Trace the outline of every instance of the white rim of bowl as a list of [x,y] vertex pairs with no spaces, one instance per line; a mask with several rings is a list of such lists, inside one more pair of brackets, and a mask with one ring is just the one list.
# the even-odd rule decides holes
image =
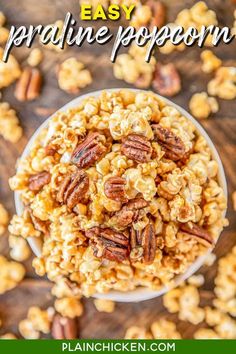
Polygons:
[[[222,162],[215,146],[207,133],[197,120],[191,116],[188,112],[178,105],[166,98],[151,91],[127,88],[115,88],[111,89],[105,89],[92,92],[77,97],[58,110],[43,122],[36,130],[28,142],[20,158],[25,158],[28,154],[35,139],[42,130],[48,126],[49,120],[59,112],[64,112],[71,108],[74,108],[79,105],[81,101],[90,96],[97,97],[104,91],[110,92],[114,92],[122,90],[126,90],[136,92],[151,92],[157,96],[161,100],[165,103],[174,107],[184,116],[194,124],[199,134],[205,138],[209,147],[210,147],[213,159],[217,162],[219,170],[218,171],[218,180],[220,185],[223,189],[226,199],[228,195],[226,178]],[[104,294],[94,294],[92,297],[103,299],[107,299],[119,302],[138,302],[148,300],[162,295],[169,291],[170,287],[164,286],[158,290],[154,290],[144,287],[139,287],[134,290],[124,292],[113,290]],[[179,275],[174,278],[174,284],[171,288],[176,287],[196,272],[203,264],[208,255],[212,252],[213,248],[211,248],[203,255],[198,257],[189,267],[184,273]],[[29,238],[28,241],[31,248],[36,256],[40,256],[41,252],[42,241],[35,238]],[[20,198],[20,192],[15,192],[14,196],[16,211],[18,215],[22,214],[24,208]],[[224,218],[226,214],[226,209],[222,214]],[[221,235],[219,234],[216,243]],[[18,173],[19,168],[17,170]]]

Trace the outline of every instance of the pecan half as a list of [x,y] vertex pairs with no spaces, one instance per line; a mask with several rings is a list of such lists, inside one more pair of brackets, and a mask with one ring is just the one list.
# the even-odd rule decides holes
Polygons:
[[29,190],[36,192],[39,192],[44,186],[45,185],[49,183],[51,179],[51,176],[49,172],[45,171],[38,173],[30,176],[29,179],[29,184],[28,186]]
[[154,137],[155,139],[161,146],[165,152],[165,157],[174,161],[177,161],[181,159],[185,156],[185,147],[183,141],[170,130],[161,126],[158,124],[153,124],[152,127],[154,133]]
[[15,97],[20,101],[22,101],[33,100],[39,96],[42,84],[42,77],[40,71],[36,68],[32,68],[28,67],[23,70],[23,71],[16,85],[15,92]]
[[78,331],[76,319],[67,318],[63,317],[58,314],[56,314],[53,319],[51,331],[52,337],[55,339],[76,339],[78,335]]
[[131,224],[133,222],[137,221],[137,220],[139,216],[139,211],[144,208],[148,206],[149,203],[141,197],[137,197],[130,201],[122,207],[120,211],[116,212],[114,216],[112,217],[112,221],[116,226],[121,228],[125,228]]
[[212,246],[214,243],[214,241],[212,237],[207,230],[194,223],[190,222],[179,225],[181,226],[180,227],[180,230],[188,234],[197,238],[199,242],[204,244],[206,246]]
[[84,200],[89,187],[89,178],[86,172],[82,170],[77,170],[76,172],[66,175],[61,184],[58,191],[56,199],[59,203],[63,203],[66,204],[69,210],[72,210],[76,205]]
[[152,19],[150,23],[149,27],[152,28],[155,26],[156,26],[160,29],[165,23],[166,19],[166,9],[164,5],[161,1],[149,0],[146,3],[147,6],[149,6],[152,12]]
[[94,227],[89,230],[85,231],[85,236],[89,238],[91,243],[94,248],[94,255],[99,258],[105,258],[112,261],[121,262],[128,258],[129,254],[129,237],[125,234],[121,233],[109,228]]
[[175,64],[169,63],[171,64],[163,65],[158,63],[156,66],[155,72],[154,73],[152,85],[154,89],[155,90],[160,94],[166,96],[171,97],[177,94],[181,89],[181,80],[178,72],[174,65]]
[[111,178],[107,179],[104,185],[104,189],[105,195],[109,198],[119,202],[127,202],[127,198],[125,195],[125,184],[126,182],[124,178],[120,177],[109,177]]
[[106,151],[106,147],[103,144],[100,137],[99,133],[92,133],[87,136],[85,140],[76,147],[72,155],[71,160],[73,164],[80,168],[86,168],[90,166],[91,166],[103,156]]
[[132,228],[131,233],[131,237],[130,241],[131,245],[131,251],[130,256],[131,260],[138,260],[142,259],[144,263],[149,264],[150,264],[154,261],[155,257],[156,247],[156,239],[155,234],[154,227],[152,223],[150,223],[141,231],[137,231]]
[[151,157],[152,151],[151,143],[149,142],[147,138],[141,135],[133,134],[131,134],[126,137],[122,139],[121,151],[124,155],[133,160],[137,162],[142,163],[149,161]]
[[29,216],[30,219],[35,229],[35,230],[39,231],[44,234],[47,235],[49,232],[49,228],[50,222],[48,221],[44,221],[40,219],[34,215],[32,209],[31,210],[30,206],[26,206],[27,216]]

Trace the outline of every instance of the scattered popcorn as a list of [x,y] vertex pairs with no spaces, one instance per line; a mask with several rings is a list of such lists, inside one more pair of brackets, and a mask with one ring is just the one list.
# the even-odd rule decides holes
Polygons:
[[51,311],[52,309],[53,308],[49,308],[46,310],[42,310],[38,307],[34,306],[30,307],[28,311],[27,318],[19,322],[19,331],[22,336],[26,339],[39,339],[40,337],[40,332],[46,334],[50,333],[50,330],[52,321],[55,311]]
[[8,242],[9,240],[10,254],[11,258],[15,260],[20,262],[24,261],[30,257],[31,251],[26,240],[23,238],[19,236],[11,235],[9,235]]
[[30,53],[29,57],[28,57],[27,61],[30,66],[35,67],[39,65],[43,59],[43,52],[38,48],[34,48]]
[[4,25],[6,22],[6,18],[3,12],[1,10],[0,12],[0,27],[4,26]]
[[236,256],[236,246],[234,246],[232,250],[224,257],[223,257],[219,260],[218,267],[218,271],[217,275],[215,279],[215,286],[214,291],[218,299],[222,300],[223,301],[228,302],[234,299],[236,295],[236,282],[235,278]]
[[3,339],[10,340],[17,339],[17,337],[12,333],[6,333],[2,335],[1,334],[0,339],[2,339],[5,340]]
[[66,298],[57,299],[55,302],[55,307],[56,311],[60,313],[63,317],[66,317],[73,318],[81,316],[83,312],[83,308],[81,302],[78,300],[74,298],[70,297],[64,297]]
[[152,82],[153,76],[155,70],[156,62],[155,58],[152,56],[149,63],[145,62],[145,58],[147,47],[138,47],[134,42],[130,48],[127,54],[119,54],[113,66],[114,75],[117,79],[122,80],[130,84],[134,84],[137,88],[146,88],[150,86]]
[[181,339],[181,336],[179,332],[177,331],[175,323],[162,318],[162,319],[151,324],[151,331],[154,339]]
[[191,285],[187,285],[171,290],[163,296],[163,303],[169,312],[174,313],[178,312],[178,316],[180,320],[187,321],[191,323],[196,325],[203,321],[205,316],[204,310],[199,307],[200,300],[200,296],[197,288]]
[[26,339],[39,339],[40,337],[40,332],[34,329],[32,322],[28,319],[21,320],[18,326],[19,331],[23,338],[24,337]]
[[193,275],[187,280],[188,284],[192,285],[196,287],[200,287],[204,284],[205,280],[203,275],[201,274],[197,274],[199,275]]
[[94,302],[94,304],[96,308],[99,312],[103,312],[112,313],[114,311],[115,307],[115,303],[113,301],[104,299],[95,299]]
[[1,102],[3,103],[0,103],[0,135],[2,135],[4,139],[11,142],[12,143],[16,143],[21,138],[22,134],[22,129],[20,125],[19,124],[19,120],[17,116],[15,111],[11,108],[9,104],[5,102]]
[[75,94],[79,92],[81,88],[83,88],[92,83],[92,78],[90,73],[89,70],[85,69],[84,64],[79,61],[76,58],[72,57],[60,64],[59,68],[58,77],[58,83],[60,88],[65,91]]
[[[7,62],[6,63],[1,60],[0,61],[0,89],[7,87],[19,78],[21,74],[21,70],[19,65],[17,61],[14,56],[10,54]],[[3,53],[4,51],[1,47],[0,49],[0,60],[3,56]]]
[[194,339],[220,339],[219,335],[212,329],[206,328],[199,328],[194,334],[194,336],[193,334]]
[[202,64],[202,68],[203,72],[208,73],[210,73],[214,71],[220,67],[222,63],[222,62],[212,51],[208,50],[204,50],[201,54]]
[[215,262],[217,257],[216,256],[214,253],[210,253],[206,258],[204,262],[204,265],[208,267],[211,267],[214,263]]
[[235,190],[232,194],[233,208],[235,212],[236,210],[236,192]]
[[[182,27],[186,30],[191,26],[195,28],[200,32],[202,25],[207,27],[211,25],[217,25],[218,23],[216,13],[208,8],[207,4],[203,1],[199,1],[193,5],[190,9],[184,9],[180,11],[174,23],[170,24],[170,27],[173,27],[177,25]],[[164,54],[168,54],[175,50],[183,50],[185,46],[184,44],[176,46],[168,41],[164,46],[159,49]],[[212,46],[212,36],[208,36],[204,44],[206,46]]]
[[0,27],[0,45],[5,45],[5,44],[7,41],[9,37],[9,33],[10,33],[8,29],[4,27]]
[[22,280],[24,277],[25,273],[25,269],[22,264],[16,263],[18,262],[9,261],[4,257],[0,255],[0,280],[1,278],[0,285],[0,294],[4,294],[5,292],[10,290],[17,286]]
[[144,327],[132,326],[131,327],[127,329],[125,335],[124,339],[151,339],[153,338],[150,332],[147,331]]
[[221,67],[216,71],[215,75],[215,79],[214,77],[208,84],[208,93],[213,96],[217,96],[220,98],[228,100],[232,100],[236,98],[236,67]]
[[198,119],[205,119],[209,117],[211,113],[215,113],[219,110],[219,106],[217,101],[214,97],[210,97],[204,92],[200,92],[202,93],[197,93],[193,95],[189,103],[189,106],[190,110],[194,117]]
[[9,215],[7,211],[1,203],[0,204],[0,236],[4,233],[7,227],[9,220]]
[[[59,39],[59,38],[62,33],[63,28],[64,24],[64,21],[60,20],[58,20],[54,23],[49,25],[50,26],[54,26],[58,28],[57,34],[55,39]],[[63,49],[60,48],[58,44],[56,45],[51,42],[47,43],[49,44],[43,44],[40,40],[40,44],[44,46],[46,48],[50,50],[56,51],[56,52],[60,53]]]

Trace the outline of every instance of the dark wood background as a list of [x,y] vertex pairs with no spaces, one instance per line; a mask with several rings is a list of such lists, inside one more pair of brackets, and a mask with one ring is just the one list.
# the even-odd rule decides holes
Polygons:
[[[126,84],[114,78],[111,63],[109,59],[112,43],[102,47],[85,45],[81,48],[72,47],[59,54],[48,50],[44,50],[44,59],[41,67],[44,77],[44,82],[42,94],[38,100],[30,103],[20,103],[13,96],[14,85],[4,90],[2,100],[10,103],[18,112],[24,129],[24,135],[18,144],[13,145],[0,138],[0,200],[12,215],[15,211],[13,197],[8,185],[8,178],[14,174],[16,161],[33,132],[46,118],[35,114],[35,108],[47,107],[55,110],[71,100],[73,96],[65,93],[58,88],[55,72],[58,64],[66,58],[75,55],[85,63],[92,73],[93,77],[92,85],[82,90],[82,94],[93,90],[120,87],[130,87]],[[177,316],[168,314],[162,304],[161,297],[147,302],[124,304],[117,304],[115,312],[111,314],[98,313],[94,307],[92,299],[83,300],[85,308],[84,314],[80,319],[80,337],[85,338],[123,338],[126,328],[132,325],[148,326],[154,321],[164,316],[175,321],[184,338],[191,338],[197,327],[182,321],[178,321]],[[231,194],[236,188],[236,149],[236,101],[226,101],[220,100],[220,111],[213,117],[202,122],[217,148],[224,164],[228,182],[229,198],[228,217],[230,221],[230,225],[223,233],[216,247],[216,253],[219,258],[228,252],[236,242],[236,224],[235,213],[232,208]],[[17,325],[20,320],[26,317],[28,306],[36,305],[45,308],[54,302],[50,294],[51,283],[46,280],[36,276],[32,268],[31,259],[25,263],[27,270],[27,275],[24,281],[15,289],[5,294],[0,297],[0,316],[3,320],[3,326],[0,330],[0,334],[10,330],[18,335]],[[0,10],[6,14],[8,21],[8,25],[48,24],[64,18],[67,11],[71,11],[76,19],[79,15],[79,2],[75,0],[42,0],[38,3],[33,0],[14,0],[8,1],[0,0]],[[164,63],[173,62],[179,70],[182,78],[182,91],[172,100],[187,109],[189,99],[194,92],[205,91],[207,83],[212,76],[203,74],[200,67],[200,48],[189,48],[182,53],[174,53],[167,56],[157,55],[157,59]],[[233,19],[233,11],[236,6],[232,4],[231,0],[207,0],[208,5],[216,11],[220,24],[232,27]],[[236,65],[236,40],[230,44],[218,47],[213,50],[223,61],[225,65]],[[216,264],[210,268],[202,267],[201,272],[206,278],[206,283],[202,291],[203,303],[210,302],[216,270]],[[196,1],[184,0],[166,1],[168,12],[168,22],[173,21],[177,13],[182,9],[193,5]],[[23,47],[15,49],[14,53],[21,63],[25,65],[29,50]],[[0,253],[8,255],[7,234],[0,238]],[[114,30],[118,23],[110,24]]]

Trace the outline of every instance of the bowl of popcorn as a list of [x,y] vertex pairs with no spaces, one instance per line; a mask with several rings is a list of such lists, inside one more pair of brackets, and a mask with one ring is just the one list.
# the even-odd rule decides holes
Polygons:
[[16,214],[12,219],[9,229],[12,235],[20,235],[28,240],[36,256],[32,264],[39,276],[47,275],[48,279],[65,287],[71,293],[125,302],[146,300],[161,295],[182,282],[199,269],[206,257],[213,249],[226,222],[225,218],[227,189],[224,171],[220,158],[210,138],[196,120],[180,107],[164,98],[149,91],[121,89],[110,89],[80,96],[54,114],[40,126],[28,143],[17,167],[17,174],[10,179],[10,188],[15,191]]

